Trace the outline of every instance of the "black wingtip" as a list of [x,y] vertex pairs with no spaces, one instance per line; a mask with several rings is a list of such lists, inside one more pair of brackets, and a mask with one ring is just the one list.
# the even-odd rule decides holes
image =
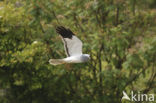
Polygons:
[[62,36],[63,38],[67,38],[71,39],[72,37],[72,35],[74,35],[72,31],[69,29],[64,28],[66,27],[61,26],[57,26],[56,28],[56,32]]

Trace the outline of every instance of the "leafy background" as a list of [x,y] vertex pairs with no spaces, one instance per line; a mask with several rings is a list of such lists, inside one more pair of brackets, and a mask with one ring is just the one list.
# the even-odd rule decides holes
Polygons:
[[[0,0],[0,103],[133,103],[125,100],[121,101],[122,95],[122,91],[126,91],[129,95],[131,91],[143,93],[156,93],[156,16],[156,0],[74,0]],[[49,58],[56,58],[65,57],[62,41],[56,32],[54,27],[61,25],[71,29],[84,43],[83,49],[84,53],[87,53],[91,55],[91,59],[88,63],[78,64],[68,64],[56,66],[53,66],[48,63]]]

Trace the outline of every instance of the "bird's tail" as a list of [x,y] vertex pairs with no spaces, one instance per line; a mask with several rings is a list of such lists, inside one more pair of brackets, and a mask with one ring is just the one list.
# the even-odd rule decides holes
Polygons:
[[49,62],[51,65],[55,65],[64,64],[65,63],[64,59],[50,59]]

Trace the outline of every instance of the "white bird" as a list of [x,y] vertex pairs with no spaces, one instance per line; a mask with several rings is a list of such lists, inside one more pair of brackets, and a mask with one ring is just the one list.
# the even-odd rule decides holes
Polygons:
[[90,57],[90,55],[88,54],[83,54],[82,52],[82,48],[83,42],[82,44],[81,40],[78,39],[70,29],[66,29],[65,27],[61,26],[60,26],[56,28],[56,32],[59,34],[60,34],[61,37],[64,44],[65,51],[67,56],[67,58],[59,59],[50,59],[49,62],[50,64],[55,65],[67,63],[81,63],[89,61]]

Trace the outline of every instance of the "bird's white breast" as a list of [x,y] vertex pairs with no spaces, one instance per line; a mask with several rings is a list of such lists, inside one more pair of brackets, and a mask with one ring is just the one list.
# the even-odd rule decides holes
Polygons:
[[83,55],[76,55],[78,56],[73,56],[65,58],[64,61],[68,63],[79,63],[86,62],[90,59],[89,58]]

